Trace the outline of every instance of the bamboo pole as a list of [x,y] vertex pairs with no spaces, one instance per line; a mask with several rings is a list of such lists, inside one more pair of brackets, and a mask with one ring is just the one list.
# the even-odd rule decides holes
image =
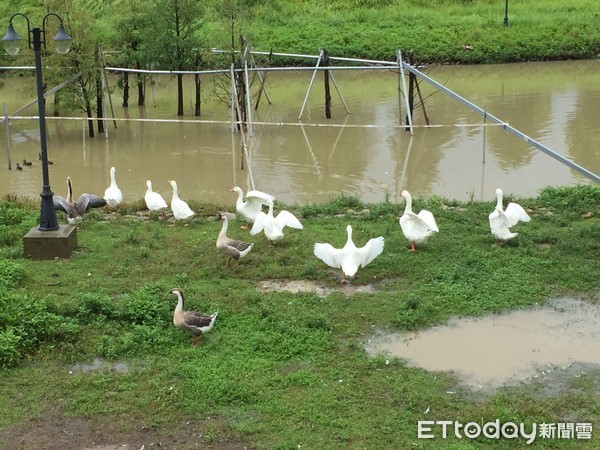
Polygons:
[[330,72],[330,77],[341,101],[348,115],[350,112],[344,99],[339,88],[335,79],[332,72],[331,74]]
[[[484,126],[483,128],[482,139],[482,163],[485,164],[486,160],[486,127]],[[484,111],[483,118],[483,122],[485,126],[487,119],[487,112]]]
[[231,99],[230,103],[231,107],[231,130],[233,134],[235,130],[235,125],[236,121],[235,116],[236,116],[235,109],[236,108],[235,103],[235,92],[234,94],[235,86],[235,82],[234,78],[235,74],[234,69],[234,63],[232,63],[231,66],[230,70],[231,82]]
[[426,111],[425,104],[420,88],[420,83],[416,81],[416,88],[420,103],[421,106],[423,111],[425,121],[428,126],[430,123],[428,116]]
[[[117,123],[114,119],[115,118],[115,114],[112,99],[111,91],[109,82],[105,66],[105,55],[102,47],[100,46],[101,55],[102,71],[102,75],[105,83],[106,91],[108,96],[111,113],[113,120],[113,124],[115,129],[117,128]],[[106,112],[105,115],[106,117]]]
[[411,135],[414,134],[411,115],[410,111],[409,100],[406,94],[407,92],[406,81],[404,76],[403,63],[401,54],[400,50],[397,50],[397,59],[401,74],[401,78],[403,89],[405,94],[404,96],[406,105],[408,122],[409,124],[409,130]]
[[315,78],[317,73],[317,67],[318,69],[320,63],[323,56],[323,50],[321,50],[320,54],[315,67],[314,70],[306,95],[299,115],[298,120],[301,120],[303,113],[305,107]]
[[253,191],[255,188],[255,186],[250,164],[249,163],[249,157],[248,152],[247,141],[244,127],[242,123],[241,111],[240,106],[239,100],[237,94],[237,87],[234,79],[234,92],[236,108],[238,120],[242,126],[240,126],[242,145],[242,170],[244,157],[248,165],[248,174],[250,182],[251,188]]
[[[79,78],[82,72],[79,72],[67,80],[52,88],[45,93],[44,94],[44,98],[48,97],[48,96],[53,94],[67,85]],[[35,104],[39,101],[38,100],[33,100],[15,111],[11,116],[15,116],[30,106]],[[0,119],[0,122],[2,122],[6,119],[4,117]]]
[[7,154],[8,170],[12,170],[11,155],[11,148],[10,135],[9,122],[8,107],[7,103],[4,103],[4,118],[5,130],[6,140]]
[[[324,78],[325,105],[325,114],[327,119],[331,119],[331,97],[329,79],[329,72],[330,71],[326,70],[323,72]],[[325,48],[323,51],[323,66],[328,68],[329,64],[328,53]]]
[[[258,109],[261,98],[263,91],[266,99],[270,106],[272,104],[265,86],[266,76],[266,71],[263,78],[260,71],[256,71],[260,82],[260,85],[255,106],[255,110]],[[251,69],[257,68],[253,54],[250,51],[251,65]]]
[[102,48],[99,44],[98,48],[100,63],[100,72],[101,86],[102,108],[102,112],[103,116],[102,121],[104,124],[104,129],[105,139],[109,139],[108,124],[106,118],[107,114],[106,107],[105,95],[106,91],[106,84],[104,74],[103,63],[102,61],[103,57]]
[[253,137],[252,117],[251,97],[250,92],[250,82],[248,72],[248,67],[247,60],[248,59],[244,58],[244,72],[245,80],[246,100],[247,108],[246,115],[248,127],[248,132],[250,137]]

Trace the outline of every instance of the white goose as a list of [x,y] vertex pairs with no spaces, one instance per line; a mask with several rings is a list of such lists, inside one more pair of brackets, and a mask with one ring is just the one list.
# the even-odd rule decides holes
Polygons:
[[269,208],[266,214],[262,211],[259,211],[255,218],[253,227],[250,232],[251,235],[255,235],[264,230],[266,237],[272,242],[281,240],[284,236],[283,229],[287,226],[298,229],[303,229],[303,226],[297,218],[291,213],[285,210],[280,211],[275,218],[273,214],[273,201],[269,199],[267,202]]
[[158,212],[163,211],[169,207],[163,197],[157,192],[153,192],[152,184],[150,180],[146,181],[147,189],[144,198],[146,205],[149,211],[156,211]]
[[515,225],[520,221],[525,222],[529,222],[531,219],[521,205],[512,202],[508,204],[505,210],[503,210],[503,191],[500,189],[495,189],[494,192],[497,197],[497,203],[493,212],[489,214],[489,222],[492,235],[499,241],[505,241],[515,237],[519,234],[511,232],[509,228]]
[[171,202],[171,209],[173,213],[175,220],[174,224],[170,226],[175,226],[177,220],[185,220],[191,218],[195,214],[194,212],[185,201],[181,200],[178,195],[178,189],[176,181],[170,179],[169,182],[173,188],[173,194]]
[[405,210],[399,221],[403,234],[411,243],[411,249],[413,253],[415,250],[415,243],[419,244],[427,242],[428,237],[439,231],[433,214],[427,210],[422,210],[416,215],[412,210],[412,198],[409,192],[404,189],[401,194],[405,200],[406,203]]
[[243,192],[241,188],[236,186],[229,191],[238,193],[238,198],[236,202],[236,211],[251,223],[253,223],[258,213],[262,211],[262,205],[268,205],[268,200],[274,202],[275,198],[271,195],[260,191],[254,190],[247,192],[246,197],[246,201],[243,200]]
[[111,181],[110,186],[105,190],[104,197],[107,203],[107,207],[112,208],[116,208],[123,200],[123,195],[117,184],[115,175],[116,171],[115,167],[111,167],[110,171],[110,175]]
[[239,266],[239,260],[248,254],[251,250],[253,246],[253,243],[248,243],[227,237],[228,221],[227,215],[221,213],[220,217],[223,222],[222,228],[218,236],[216,243],[216,247],[222,252],[229,257],[226,263],[225,267],[227,267],[231,259],[235,259]]
[[316,243],[314,246],[314,255],[332,268],[341,268],[343,275],[342,283],[346,283],[346,277],[356,277],[357,272],[359,267],[364,267],[372,261],[383,252],[384,246],[384,237],[371,238],[364,247],[357,248],[352,240],[352,227],[348,224],[347,229],[348,238],[346,243],[342,249],[334,248],[330,243]]

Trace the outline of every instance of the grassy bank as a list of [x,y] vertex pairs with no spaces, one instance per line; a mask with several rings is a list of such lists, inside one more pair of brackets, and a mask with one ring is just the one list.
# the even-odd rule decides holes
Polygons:
[[[134,215],[140,204],[122,206],[118,220],[102,221],[97,211],[87,216],[78,234],[80,250],[68,261],[32,261],[22,258],[22,235],[37,222],[37,206],[14,199],[0,201],[0,366],[0,448],[82,448],[91,443],[173,448],[372,448],[505,448],[524,445],[522,441],[417,441],[417,420],[560,422],[594,422],[593,446],[600,444],[600,403],[597,396],[598,371],[565,381],[565,390],[551,397],[541,395],[542,386],[536,383],[502,389],[488,397],[470,392],[452,374],[432,373],[409,367],[401,360],[369,357],[362,346],[376,329],[410,330],[441,323],[455,315],[475,316],[530,306],[556,294],[576,294],[592,302],[600,290],[600,187],[546,188],[537,198],[518,200],[531,211],[532,222],[515,227],[520,236],[504,245],[497,245],[486,222],[493,203],[457,203],[438,198],[415,200],[415,210],[425,207],[435,214],[441,232],[411,255],[397,221],[405,205],[387,203],[364,205],[354,197],[339,197],[326,204],[288,207],[302,219],[304,230],[290,230],[281,242],[271,247],[263,236],[251,237],[233,222],[228,235],[256,242],[253,250],[238,267],[223,269],[225,259],[214,247],[221,224],[215,219],[220,206],[191,204],[201,217],[188,227],[169,227],[160,220],[141,221]],[[373,285],[374,292],[345,296],[338,271],[330,270],[311,254],[315,241],[344,245],[346,224],[353,224],[355,242],[362,246],[368,238],[383,235],[386,240],[384,253],[360,272],[353,285]],[[215,327],[198,348],[191,347],[189,336],[171,325],[175,296],[168,291],[174,285],[184,289],[189,309],[220,312]],[[259,283],[274,279],[310,281],[340,290],[324,298],[313,293],[263,292]],[[100,356],[108,368],[86,373],[73,364],[90,362]],[[544,448],[575,448],[582,441],[550,440]],[[118,361],[128,370],[111,370]]]
[[[251,43],[257,50],[306,54],[318,54],[318,49],[327,48],[332,55],[375,59],[396,60],[396,50],[413,52],[416,61],[427,62],[494,63],[536,60],[590,59],[600,55],[599,3],[591,0],[533,2],[524,0],[510,0],[508,13],[509,27],[504,27],[505,2],[500,0],[419,0],[338,0],[329,2],[298,2],[278,1],[268,2],[268,6],[255,6],[245,28]],[[207,26],[211,42],[218,41],[217,34],[210,34],[211,26]]]

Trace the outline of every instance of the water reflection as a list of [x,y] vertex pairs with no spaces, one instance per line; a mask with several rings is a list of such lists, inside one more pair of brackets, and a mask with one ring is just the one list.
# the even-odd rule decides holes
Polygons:
[[[421,87],[431,123],[446,126],[432,129],[416,128],[414,138],[399,125],[397,75],[391,71],[379,72],[337,72],[336,80],[351,114],[347,114],[338,97],[334,95],[331,121],[324,118],[323,87],[318,78],[312,89],[300,124],[297,119],[311,76],[310,72],[269,74],[267,85],[271,106],[263,100],[253,115],[255,121],[286,124],[278,126],[255,124],[248,150],[255,186],[286,202],[322,202],[341,192],[360,195],[365,201],[381,201],[387,196],[393,201],[400,201],[400,191],[405,188],[417,195],[438,195],[461,199],[492,199],[492,187],[502,187],[506,192],[533,196],[545,185],[568,185],[587,180],[495,126],[482,127],[483,118],[422,82]],[[80,192],[102,193],[109,183],[108,171],[113,164],[117,169],[117,180],[128,202],[143,198],[146,178],[152,180],[156,190],[170,199],[169,179],[178,180],[182,198],[229,203],[235,202],[228,189],[237,184],[246,189],[251,185],[249,171],[241,168],[241,144],[239,135],[231,133],[230,111],[210,95],[217,84],[209,78],[203,81],[203,119],[214,123],[193,123],[190,100],[184,121],[158,122],[118,121],[116,130],[109,122],[108,139],[102,134],[90,139],[83,121],[48,120],[48,156],[56,163],[49,168],[53,191],[63,194],[65,179],[70,175]],[[600,136],[595,125],[600,97],[595,81],[600,61],[557,62],[484,66],[439,66],[428,74],[510,124],[595,173],[600,173]],[[0,193],[16,193],[36,198],[41,190],[41,170],[38,163],[39,133],[35,120],[11,120],[10,135],[13,162],[33,159],[34,165],[21,171],[6,171],[0,179]],[[115,108],[118,118],[175,118],[175,79],[161,76],[148,99],[148,107]],[[27,78],[6,78],[2,96],[13,112],[30,98],[33,83]],[[424,124],[423,112],[418,110],[413,122],[418,126]],[[6,157],[4,129],[0,138],[1,153]],[[186,95],[192,93],[192,80],[188,80]],[[322,124],[344,125],[348,127],[329,127]],[[116,92],[112,103],[120,103]]]

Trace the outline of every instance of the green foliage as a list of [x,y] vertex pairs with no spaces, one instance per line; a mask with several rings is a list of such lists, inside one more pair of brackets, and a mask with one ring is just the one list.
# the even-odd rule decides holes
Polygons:
[[567,213],[580,214],[591,212],[595,215],[600,214],[600,191],[596,186],[588,185],[578,185],[574,187],[546,187],[540,192],[539,199],[540,205]]
[[0,331],[0,369],[15,366],[19,360],[21,356],[19,349],[21,338],[11,328]]
[[144,325],[160,325],[168,322],[171,308],[168,301],[166,301],[164,295],[165,289],[158,285],[146,285],[134,292],[124,294],[118,301],[116,305],[117,318],[122,321],[135,324]]
[[96,347],[96,351],[99,356],[110,358],[137,357],[147,354],[160,354],[164,352],[167,347],[173,343],[173,333],[160,327],[145,325],[135,324],[131,326],[117,325],[101,337]]
[[73,342],[78,338],[79,327],[75,321],[50,312],[46,303],[24,294],[18,293],[8,293],[0,297],[0,333],[4,334],[4,340],[7,352],[1,359],[15,363],[14,351],[18,349],[20,355],[34,352],[42,346],[46,344],[57,348]]
[[19,199],[13,198],[9,198],[5,200],[0,200],[0,251],[8,258],[13,258],[22,254],[22,239],[30,227],[35,225],[37,218],[36,214],[29,208],[32,206]]
[[0,262],[0,289],[4,290],[5,289],[16,287],[24,279],[25,273],[25,267],[21,264],[9,260],[3,259]]

